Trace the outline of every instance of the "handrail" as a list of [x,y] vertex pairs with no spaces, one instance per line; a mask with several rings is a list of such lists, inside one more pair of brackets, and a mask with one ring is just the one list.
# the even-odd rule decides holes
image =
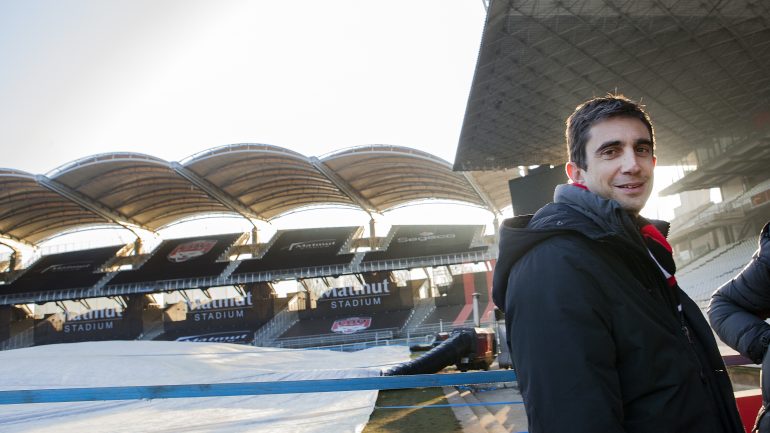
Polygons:
[[402,376],[388,376],[333,379],[228,383],[173,385],[49,389],[0,391],[0,404],[18,404],[68,402],[154,399],[262,395],[373,390],[387,390],[511,382],[516,381],[516,375],[511,369],[480,372],[469,372],[453,374],[429,374]]

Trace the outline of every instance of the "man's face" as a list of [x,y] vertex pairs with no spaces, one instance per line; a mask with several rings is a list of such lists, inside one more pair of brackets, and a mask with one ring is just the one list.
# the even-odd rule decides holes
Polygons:
[[653,151],[650,133],[643,122],[639,119],[627,117],[613,117],[594,124],[589,130],[589,140],[586,145],[586,169],[582,169],[572,162],[567,163],[567,172],[572,182],[584,185],[591,191],[605,198],[617,201],[624,210],[636,215],[644,207],[651,193],[653,184],[653,171],[656,161]]

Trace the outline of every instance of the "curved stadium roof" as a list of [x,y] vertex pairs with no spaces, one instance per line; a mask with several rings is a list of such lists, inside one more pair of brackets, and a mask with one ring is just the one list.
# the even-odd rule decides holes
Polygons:
[[308,157],[285,148],[263,144],[232,144],[206,150],[179,162],[169,162],[150,155],[131,153],[108,153],[90,156],[64,165],[44,175],[35,175],[12,169],[0,169],[0,237],[31,245],[66,231],[104,224],[155,231],[179,220],[213,213],[238,215],[253,220],[268,221],[295,210],[312,205],[337,204],[379,214],[414,201],[436,199],[459,201],[497,212],[508,205],[507,179],[453,172],[451,164],[431,154],[410,148],[385,145],[372,145],[342,150],[320,158]]

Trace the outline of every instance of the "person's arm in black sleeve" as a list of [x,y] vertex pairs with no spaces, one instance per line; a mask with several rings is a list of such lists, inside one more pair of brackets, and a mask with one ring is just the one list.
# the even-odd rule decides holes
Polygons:
[[760,248],[749,263],[737,276],[720,287],[713,295],[708,310],[709,321],[717,334],[725,343],[756,363],[761,363],[770,342],[770,326],[762,319],[770,309],[770,240],[770,222],[762,231],[759,241]]
[[586,258],[568,249],[575,244],[553,241],[535,248],[515,265],[510,276],[506,297],[506,318],[510,323],[512,355],[529,422],[530,433],[570,432],[575,433],[622,433],[622,400],[619,380],[615,367],[615,346],[610,330],[608,313],[610,308],[596,280],[585,272],[587,267],[604,265],[593,258]]

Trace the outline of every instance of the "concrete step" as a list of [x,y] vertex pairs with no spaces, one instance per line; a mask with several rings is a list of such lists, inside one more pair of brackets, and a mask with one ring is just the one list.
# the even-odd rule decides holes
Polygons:
[[[526,413],[519,390],[515,383],[498,383],[498,384],[483,386],[471,386],[473,397],[486,404],[485,408],[494,415],[497,420],[504,428],[507,432],[523,432],[527,430],[527,418]],[[498,403],[511,402],[504,404]]]
[[452,407],[453,412],[463,428],[463,433],[508,433],[511,431],[505,427],[503,423],[499,421],[493,413],[488,409],[468,390],[459,391],[453,387],[443,387],[444,392],[450,404],[459,405],[470,404],[467,406],[458,406]]
[[461,405],[452,409],[462,426],[464,433],[515,433],[526,432],[528,426],[526,413],[519,390],[514,382],[479,386],[461,387],[460,391],[454,387],[443,387],[444,392],[450,404]]
[[469,390],[465,390],[459,394],[466,402],[473,405],[469,408],[475,413],[481,424],[488,433],[507,433],[509,432],[488,408]]
[[[464,433],[490,433],[482,426],[480,421],[474,412],[468,406],[453,406],[451,408],[462,427]],[[459,392],[453,387],[442,387],[449,403],[453,405],[461,405],[467,402],[461,397]]]

